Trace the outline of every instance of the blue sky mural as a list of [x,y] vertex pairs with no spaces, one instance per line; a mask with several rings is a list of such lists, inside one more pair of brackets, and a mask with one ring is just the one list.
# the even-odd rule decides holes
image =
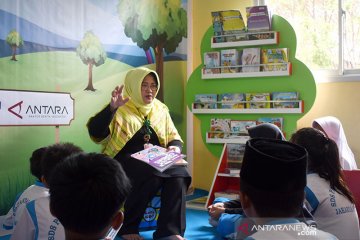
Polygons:
[[[117,5],[120,0],[107,0],[103,1],[95,0],[54,0],[50,1],[46,0],[2,0],[0,3],[0,22],[4,23],[0,28],[0,57],[11,56],[11,50],[6,42],[6,37],[9,32],[14,29],[19,32],[24,41],[24,46],[18,49],[18,54],[22,54],[26,53],[58,50],[65,51],[74,51],[83,37],[84,33],[90,30],[99,38],[107,53],[108,57],[121,61],[133,66],[138,66],[150,63],[152,54],[151,48],[147,53],[136,45],[131,39],[126,37],[124,33],[124,29],[119,19],[117,11]],[[174,53],[165,56],[164,61],[177,60],[186,60],[186,39],[183,40]],[[183,8],[187,9],[187,1],[182,1]]]

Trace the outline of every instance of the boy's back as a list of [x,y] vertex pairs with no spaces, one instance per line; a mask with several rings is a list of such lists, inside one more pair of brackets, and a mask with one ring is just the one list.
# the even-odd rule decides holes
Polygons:
[[42,197],[28,203],[21,216],[19,220],[19,226],[21,223],[21,227],[16,227],[12,235],[11,239],[18,240],[34,240],[40,239],[65,240],[65,234],[64,229],[59,220],[52,215],[51,214],[49,208],[49,197]]
[[12,229],[13,229],[18,221],[24,209],[26,204],[31,201],[39,198],[49,196],[49,192],[48,188],[44,186],[44,184],[37,180],[34,184],[30,186],[23,192],[17,196],[15,201],[12,207],[7,214],[4,220],[3,224],[3,228],[7,230]]

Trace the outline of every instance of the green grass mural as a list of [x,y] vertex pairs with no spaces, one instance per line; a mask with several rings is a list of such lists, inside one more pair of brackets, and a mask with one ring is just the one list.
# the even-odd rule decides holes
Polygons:
[[[75,118],[69,126],[59,126],[60,142],[71,142],[81,147],[86,151],[100,151],[100,147],[92,142],[87,133],[86,124],[87,120],[109,102],[111,92],[116,85],[121,84],[127,71],[133,67],[118,61],[108,58],[103,65],[93,68],[93,84],[96,91],[83,91],[88,83],[88,68],[74,52],[42,52],[36,53],[17,55],[17,61],[11,61],[6,57],[0,59],[0,89],[9,89],[58,92],[69,92],[75,101]],[[29,158],[33,150],[40,147],[55,143],[56,128],[52,126],[34,126],[8,127],[0,126],[0,206],[0,215],[6,214],[12,203],[17,193],[33,183],[34,179],[30,174],[29,167]],[[184,87],[186,75],[186,61],[165,62],[164,75],[167,79],[165,89],[165,101],[169,108],[175,123],[182,137],[186,140],[186,122],[184,100]],[[147,66],[154,69],[154,65]]]

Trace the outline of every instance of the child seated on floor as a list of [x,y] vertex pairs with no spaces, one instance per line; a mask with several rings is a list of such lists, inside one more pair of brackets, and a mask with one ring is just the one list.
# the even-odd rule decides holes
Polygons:
[[42,178],[41,162],[44,154],[46,150],[46,147],[42,147],[33,151],[33,152],[30,158],[30,171],[33,176],[36,177],[35,183],[27,188],[23,192],[18,194],[13,205],[7,214],[5,215],[2,227],[5,230],[9,230],[8,233],[11,234],[13,229],[17,223],[26,204],[27,203],[38,198],[48,196],[49,194],[48,189],[43,183],[41,178]]
[[[51,215],[49,205],[49,196],[45,196],[34,200],[27,203],[14,229],[11,239],[16,240],[27,240],[44,239],[63,240],[65,236],[63,227],[57,218]],[[82,151],[80,148],[70,143],[59,143],[47,147],[47,148],[44,154],[41,166],[43,183],[47,187],[54,169],[57,164],[61,162],[67,157],[71,155]]]
[[113,239],[120,228],[124,217],[121,209],[130,190],[130,182],[120,164],[115,160],[105,155],[93,153],[88,154],[81,153],[70,157],[56,166],[54,173],[50,182],[50,210],[60,221],[65,229],[66,240],[81,239],[87,240],[96,239],[104,239],[108,233],[109,228],[114,231],[107,239]]
[[309,154],[306,194],[306,202],[318,225],[319,229],[332,233],[340,239],[360,239],[358,214],[356,210],[354,198],[346,184],[342,173],[338,150],[336,142],[327,136],[320,130],[313,128],[302,128],[292,135],[290,141],[299,145],[305,148]]
[[[310,227],[296,219],[302,210],[305,195],[307,160],[307,152],[303,147],[289,142],[279,140],[260,138],[255,138],[247,141],[245,148],[244,157],[240,173],[240,202],[246,216],[253,220],[254,225],[241,224],[237,225],[238,236],[245,236],[249,239],[297,239],[302,236],[307,239],[338,239],[329,233],[319,230],[315,227]],[[256,233],[252,233],[255,229]]]

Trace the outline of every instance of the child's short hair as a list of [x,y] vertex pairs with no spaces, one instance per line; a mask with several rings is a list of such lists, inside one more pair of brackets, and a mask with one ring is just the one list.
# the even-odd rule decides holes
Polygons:
[[260,138],[255,138],[247,141],[242,166],[240,173],[240,190],[247,195],[253,204],[259,217],[293,217],[298,216],[302,208],[304,197],[304,192],[306,184],[307,153],[305,149],[295,144],[280,140]]
[[42,165],[42,174],[47,182],[48,183],[49,183],[52,171],[58,163],[62,161],[67,157],[73,154],[77,153],[82,152],[81,148],[71,143],[57,143],[52,145],[48,146],[43,158]]
[[46,151],[46,147],[42,147],[37,149],[32,152],[32,155],[29,160],[30,160],[30,170],[31,174],[37,178],[39,180],[41,180],[42,174],[42,167],[41,169],[42,164],[42,160],[44,155]]
[[57,165],[50,182],[50,207],[51,211],[60,221],[66,230],[84,235],[95,236],[111,224],[111,220],[121,208],[130,190],[130,182],[120,164],[115,160],[103,154],[91,153],[80,153],[69,157],[64,161]]

